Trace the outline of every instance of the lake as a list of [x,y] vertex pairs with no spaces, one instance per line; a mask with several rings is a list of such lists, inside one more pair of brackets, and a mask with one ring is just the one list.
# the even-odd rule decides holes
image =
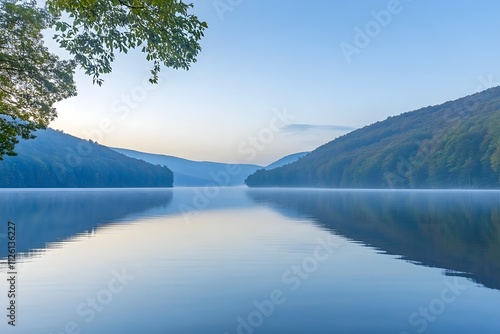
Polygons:
[[[274,333],[371,333],[487,333],[498,334],[500,329],[500,191],[413,191],[210,188],[168,189],[4,190],[0,190],[0,273],[1,333],[88,333],[92,334],[127,333],[195,334]],[[16,327],[8,326],[9,288],[7,230],[8,220],[16,224]]]

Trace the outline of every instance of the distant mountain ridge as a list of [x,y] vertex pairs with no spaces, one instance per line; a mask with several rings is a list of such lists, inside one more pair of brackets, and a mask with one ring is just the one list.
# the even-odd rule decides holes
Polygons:
[[467,97],[395,116],[354,131],[338,138],[322,146],[295,162],[272,170],[260,170],[249,176],[244,183],[251,187],[319,187],[342,188],[500,188],[500,86]]
[[205,186],[211,183],[215,183],[222,186],[235,186],[244,185],[244,180],[258,169],[266,169],[275,168],[296,161],[308,152],[297,153],[286,156],[271,164],[265,167],[253,164],[231,164],[215,162],[199,161],[194,161],[173,156],[140,152],[128,149],[110,147],[112,150],[130,157],[148,162],[157,165],[167,166],[174,172],[174,186]]
[[[267,167],[250,164],[229,164],[214,162],[199,162],[172,156],[144,153],[126,149],[114,149],[86,140],[81,139],[50,128],[35,132],[37,138],[30,140],[21,140],[16,147],[17,156],[7,156],[0,160],[0,188],[59,188],[78,187],[86,188],[97,187],[172,187],[175,181],[175,186],[205,186],[214,183],[221,186],[232,186],[243,185],[246,177],[259,169]],[[278,166],[295,161],[306,153],[298,153],[287,156],[272,164],[268,167]]]
[[173,181],[172,171],[166,167],[153,165],[140,160],[127,157],[99,144],[88,141],[51,129],[36,131],[37,138],[30,140],[21,140],[16,147],[17,156],[8,156],[0,161],[0,188],[65,188],[78,187],[82,188],[113,187],[172,187]]
[[297,161],[301,158],[311,152],[298,152],[300,153],[291,154],[280,159],[276,161],[265,167],[264,168],[265,170],[269,170],[287,165]]

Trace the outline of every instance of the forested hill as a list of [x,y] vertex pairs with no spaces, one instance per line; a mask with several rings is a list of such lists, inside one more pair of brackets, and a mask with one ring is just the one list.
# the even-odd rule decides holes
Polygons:
[[6,188],[25,187],[119,187],[171,187],[173,183],[173,172],[168,168],[150,164],[143,161],[127,157],[99,144],[77,138],[51,129],[35,132],[37,138],[32,140],[21,140],[16,147],[17,156],[7,156],[0,160],[0,187]]
[[297,187],[372,188],[500,188],[500,86],[482,92],[440,105],[423,108],[419,110],[402,114],[357,130],[336,139],[320,147],[294,163],[268,171],[260,170],[249,176],[245,182],[249,187],[272,187],[276,186]]

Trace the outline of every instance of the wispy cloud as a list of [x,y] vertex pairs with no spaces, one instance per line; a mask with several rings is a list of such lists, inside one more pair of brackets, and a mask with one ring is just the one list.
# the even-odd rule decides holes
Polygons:
[[280,128],[280,132],[278,133],[282,138],[284,144],[285,142],[287,147],[293,147],[297,150],[304,151],[310,151],[325,143],[329,142],[342,135],[356,129],[355,127],[347,126],[343,125],[323,124],[322,125],[314,124],[292,123]]
[[280,129],[282,130],[280,131],[289,133],[293,132],[297,133],[298,132],[306,132],[327,131],[351,131],[355,129],[354,127],[341,125],[325,125],[303,124],[295,124],[289,124]]

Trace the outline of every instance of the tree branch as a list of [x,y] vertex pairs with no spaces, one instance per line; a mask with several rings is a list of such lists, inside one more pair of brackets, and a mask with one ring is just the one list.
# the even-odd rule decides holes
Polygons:
[[143,9],[146,7],[144,6],[136,6],[130,5],[126,3],[123,0],[119,0],[120,4],[121,4],[131,9]]

